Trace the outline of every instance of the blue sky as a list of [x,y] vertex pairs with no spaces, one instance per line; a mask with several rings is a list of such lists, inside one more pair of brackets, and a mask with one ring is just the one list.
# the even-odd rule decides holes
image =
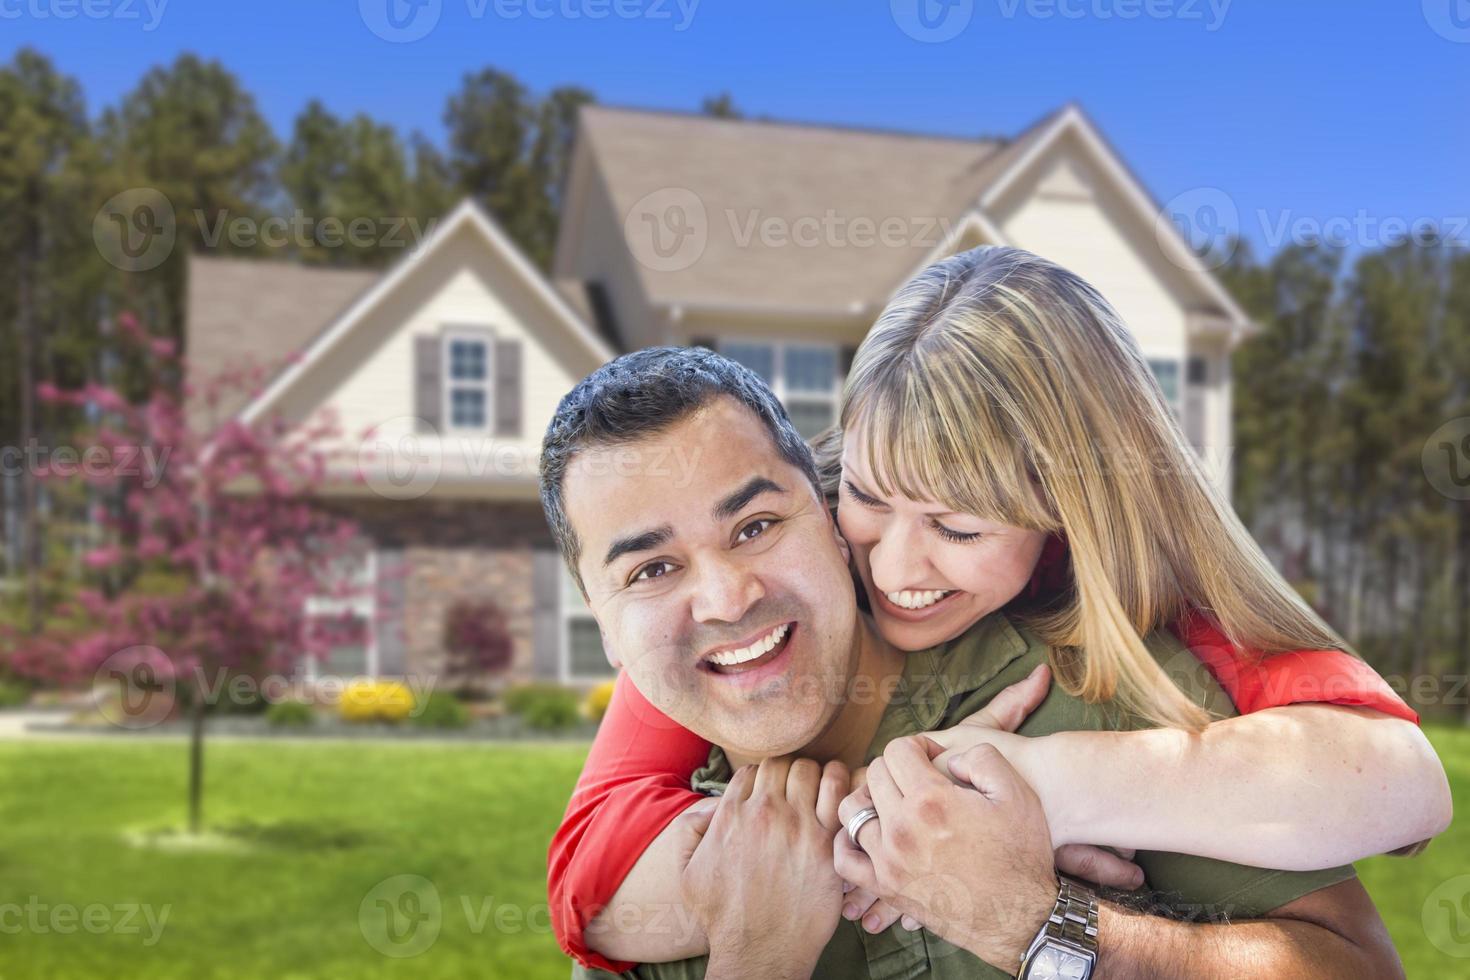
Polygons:
[[1470,215],[1470,0],[1369,0],[1353,4],[1306,0],[863,0],[393,0],[407,32],[433,26],[417,41],[390,41],[387,0],[0,0],[0,56],[34,45],[83,83],[93,113],[132,87],[145,69],[189,50],[220,59],[243,79],[282,138],[304,102],[315,95],[340,114],[360,112],[441,139],[443,103],[465,72],[491,65],[510,71],[536,90],[577,82],[613,104],[691,110],[703,96],[728,89],[745,112],[782,118],[962,135],[1011,134],[1068,99],[1080,102],[1160,202],[1199,187],[1221,188],[1238,207],[1240,230],[1264,252],[1278,242],[1283,221],[1351,221],[1356,245],[1371,245],[1383,219],[1455,219]]

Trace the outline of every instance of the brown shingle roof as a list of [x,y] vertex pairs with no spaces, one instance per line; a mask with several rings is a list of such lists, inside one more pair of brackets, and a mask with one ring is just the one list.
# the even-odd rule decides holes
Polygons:
[[[689,267],[664,272],[638,264],[646,295],[656,303],[789,305],[797,308],[844,309],[855,303],[879,303],[918,266],[1031,136],[1044,129],[1045,119],[1013,143],[741,120],[591,106],[582,109],[581,126],[617,215],[626,216],[644,196],[669,187],[691,190],[704,207],[709,234],[703,253]],[[799,218],[815,233],[815,245],[783,244],[760,235],[761,221],[774,218],[776,228],[794,229]],[[870,243],[862,245],[852,223],[865,218],[877,230],[889,219],[899,231],[886,243],[869,231]]]
[[[224,370],[254,366],[266,367],[270,376],[384,273],[379,270],[313,268],[284,261],[190,255],[187,295],[187,351],[190,379],[208,378]],[[243,407],[248,393],[232,392],[219,405],[220,418]]]

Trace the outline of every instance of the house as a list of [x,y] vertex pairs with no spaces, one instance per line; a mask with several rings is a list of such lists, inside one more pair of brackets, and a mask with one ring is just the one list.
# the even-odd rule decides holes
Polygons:
[[250,421],[274,414],[296,421],[330,408],[347,434],[338,454],[356,474],[333,484],[332,503],[359,519],[366,538],[357,575],[382,587],[355,612],[380,625],[362,646],[343,650],[320,670],[346,674],[434,673],[441,661],[443,612],[459,596],[490,596],[506,611],[517,650],[514,675],[583,684],[608,675],[595,624],[555,552],[539,508],[535,479],[539,439],[559,398],[581,377],[619,352],[655,344],[706,344],[766,376],[806,435],[832,424],[846,365],[892,289],[936,258],[980,244],[1013,244],[1053,258],[1091,281],[1115,304],[1137,337],[1193,443],[1227,487],[1230,434],[1229,354],[1252,326],[1080,110],[1068,105],[1010,141],[973,140],[595,107],[584,108],[572,157],[552,275],[540,274],[488,216],[463,203],[409,254],[385,272],[344,271],[200,256],[191,262],[188,315],[190,363],[206,372],[226,364],[291,360],[254,399],[224,407]]

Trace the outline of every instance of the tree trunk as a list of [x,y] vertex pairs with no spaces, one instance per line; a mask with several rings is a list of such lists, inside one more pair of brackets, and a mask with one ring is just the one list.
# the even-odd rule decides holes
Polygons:
[[191,723],[188,796],[188,825],[190,834],[199,834],[201,825],[203,761],[205,717],[205,693],[201,688],[196,690],[193,704],[191,708]]

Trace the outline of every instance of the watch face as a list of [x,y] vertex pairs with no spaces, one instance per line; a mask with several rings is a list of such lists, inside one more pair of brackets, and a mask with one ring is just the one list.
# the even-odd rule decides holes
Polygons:
[[1055,946],[1047,946],[1038,953],[1032,966],[1026,975],[1027,980],[1081,980],[1089,975],[1090,959]]

